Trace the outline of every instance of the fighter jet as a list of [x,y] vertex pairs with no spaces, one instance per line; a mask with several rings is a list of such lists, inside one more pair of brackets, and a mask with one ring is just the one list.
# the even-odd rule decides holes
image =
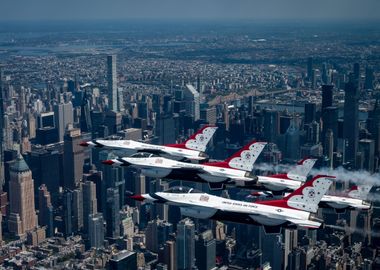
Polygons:
[[184,159],[199,160],[203,160],[207,158],[207,156],[204,152],[208,143],[213,136],[217,128],[214,126],[206,125],[188,139],[184,143],[163,145],[154,145],[131,140],[93,140],[80,143],[81,146],[88,147],[101,147],[113,149],[124,150],[127,156],[131,155],[137,152],[146,152],[162,156],[167,156],[174,159],[180,160]]
[[350,210],[354,209],[359,210],[367,210],[371,208],[371,203],[367,201],[369,192],[373,186],[365,185],[363,186],[353,186],[349,191],[344,194],[338,195],[330,195],[328,194],[322,197],[320,204],[320,207],[326,208],[330,208],[334,209],[338,213],[342,213],[346,211],[344,210],[350,209]]
[[188,163],[155,156],[151,154],[138,154],[138,157],[134,156],[102,161],[103,164],[118,166],[132,166],[141,170],[142,174],[149,177],[173,179],[174,180],[181,180],[197,182],[204,182],[208,183],[211,189],[223,189],[225,184],[230,184],[240,186],[248,186],[256,183],[256,178],[251,172],[254,164],[266,144],[262,142],[251,142],[245,146],[232,156],[224,161],[220,162],[209,162],[201,164]]
[[286,174],[278,174],[266,176],[258,176],[258,180],[257,182],[258,186],[254,189],[263,189],[272,191],[277,192],[281,192],[289,190],[290,191],[294,190],[300,187],[307,179],[307,177],[317,160],[318,159],[312,159],[306,158],[297,163],[295,167]]
[[[372,187],[373,186],[353,186],[350,190],[342,194],[327,194],[323,196],[320,203],[319,202],[319,207],[324,208],[334,209],[338,213],[343,213],[347,210],[367,210],[371,208],[371,204],[368,200],[368,195]],[[247,197],[273,197],[273,193],[269,191],[262,192],[253,192]],[[290,193],[285,193],[285,196],[289,194]]]
[[319,203],[322,197],[328,190],[332,182],[330,176],[318,175],[309,181],[292,193],[280,200],[272,200],[260,201],[253,203],[234,200],[211,195],[190,188],[180,187],[172,188],[164,192],[134,195],[130,198],[140,201],[144,201],[158,203],[163,203],[180,207],[181,213],[183,215],[195,218],[210,219],[243,223],[262,225],[267,233],[279,233],[282,227],[289,228],[297,228],[301,227],[305,228],[316,229],[320,227],[323,221],[316,217],[315,213],[317,212]]

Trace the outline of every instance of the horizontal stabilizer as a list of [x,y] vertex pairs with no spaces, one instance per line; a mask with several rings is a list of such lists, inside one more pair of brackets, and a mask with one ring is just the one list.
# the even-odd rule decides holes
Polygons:
[[279,234],[281,233],[282,227],[280,226],[264,226],[263,224],[263,227],[265,234]]
[[218,182],[214,183],[215,182],[210,182],[208,183],[209,185],[210,190],[220,190],[224,189],[224,183],[219,182],[218,184]]

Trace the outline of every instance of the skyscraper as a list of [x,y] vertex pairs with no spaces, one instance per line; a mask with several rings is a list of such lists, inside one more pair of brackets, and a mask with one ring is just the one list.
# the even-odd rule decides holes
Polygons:
[[333,106],[333,85],[328,85],[324,84],[326,85],[322,85],[322,115],[323,113],[325,108],[328,107]]
[[106,218],[107,227],[106,234],[107,238],[111,240],[115,240],[120,237],[120,218],[119,193],[118,189],[114,188],[108,188],[107,191],[107,197]]
[[374,77],[373,69],[369,67],[366,67],[365,74],[365,79],[364,88],[367,89],[373,89],[373,85]]
[[264,111],[264,124],[263,131],[264,139],[268,141],[269,142],[276,142],[279,132],[279,112],[277,111],[268,109]]
[[199,270],[209,270],[214,268],[215,267],[216,255],[216,242],[214,238],[211,230],[208,230],[200,234],[196,242],[196,250],[195,254],[196,258],[196,266],[197,266]]
[[307,77],[309,81],[313,81],[313,58],[311,57],[310,56],[307,60]]
[[118,97],[117,80],[116,59],[116,55],[111,55],[107,56],[107,74],[108,90],[109,106],[109,110],[114,111],[118,111]]
[[82,230],[83,226],[83,199],[82,188],[80,187],[72,191],[72,213],[73,217],[72,221],[73,229],[74,232],[78,232]]
[[346,159],[345,161],[351,162],[355,164],[356,155],[358,148],[359,124],[359,119],[358,121],[359,113],[359,93],[356,81],[356,79],[351,75],[348,83],[346,84],[345,89],[344,115],[343,137],[346,141],[345,149]]
[[285,229],[284,232],[284,269],[287,269],[289,263],[288,256],[291,253],[293,249],[297,247],[298,243],[298,234],[297,230],[293,230]]
[[84,160],[84,152],[83,148],[79,144],[82,139],[80,129],[69,129],[66,133],[64,140],[64,158],[63,162],[64,166],[64,175],[63,188],[74,189],[82,179],[82,175]]
[[173,117],[173,115],[158,115],[156,121],[156,135],[158,138],[158,144],[164,145],[167,144],[171,144],[175,143],[176,138],[175,133],[176,135],[175,128],[175,121]]
[[[101,187],[103,190],[104,195],[101,196],[102,201],[98,202],[102,204],[102,209],[103,214],[106,207],[107,195],[107,188],[114,188],[118,190],[119,204],[118,203],[119,208],[118,209],[119,211],[124,204],[125,192],[125,185],[124,172],[124,168],[120,167],[116,167],[104,165],[101,165],[103,176],[104,181],[101,183],[105,183]],[[99,153],[99,160],[105,160],[109,159],[116,158],[115,154],[106,150],[104,150]],[[130,190],[132,189],[127,189]]]
[[1,64],[0,66],[0,192],[4,191],[3,190],[4,180],[4,148],[3,150],[4,145],[3,140],[4,142],[4,121],[3,94],[4,89],[3,88],[3,70]]
[[81,107],[80,126],[81,131],[84,132],[90,132],[92,131],[91,114],[90,116],[91,107],[87,92],[85,92],[82,100]]
[[307,124],[312,123],[315,119],[316,121],[316,104],[314,103],[306,103],[304,106],[304,112],[305,116],[304,119],[304,123]]
[[353,80],[351,79],[355,84],[358,89],[360,86],[360,64],[358,63],[354,63],[353,70]]
[[148,222],[145,232],[146,240],[146,247],[147,249],[156,253],[158,253],[158,246],[157,233],[157,229],[158,221],[156,220],[152,220]]
[[168,267],[168,270],[176,270],[177,268],[177,262],[176,257],[177,259],[176,252],[176,242],[172,241],[166,241],[165,246],[164,244],[165,262]]
[[284,154],[285,158],[292,159],[290,160],[296,161],[300,158],[299,154],[300,142],[300,132],[295,120],[294,117],[291,121],[290,125],[285,134],[285,149]]
[[375,155],[379,156],[380,152],[380,96],[378,96],[376,102],[372,111],[369,111],[367,122],[368,131],[372,134],[372,138],[374,139],[375,143]]
[[93,215],[97,213],[97,205],[96,190],[96,186],[93,182],[89,181],[87,181],[82,185],[83,191],[83,220],[84,230],[87,234],[89,231],[89,223],[90,215]]
[[178,223],[177,228],[176,248],[177,250],[177,264],[178,270],[187,270],[192,269],[195,265],[195,226],[192,220],[185,218]]
[[[7,194],[3,192],[4,178],[4,153],[3,149],[4,143],[3,145],[4,133],[4,123],[3,92],[3,81],[2,83],[3,77],[3,72],[1,64],[0,66],[0,196],[2,197]],[[2,215],[0,212],[0,241],[2,241],[2,228],[1,223],[2,219]],[[4,207],[4,206],[1,199],[0,203],[0,207],[2,211]]]
[[102,213],[97,213],[95,214],[90,214],[88,218],[88,236],[90,244],[90,247],[99,248],[103,246],[104,238],[104,221]]
[[200,119],[200,96],[196,89],[190,84],[187,84],[185,88],[184,89],[184,99],[185,103],[186,113],[193,116],[194,117],[194,121],[196,121]]
[[[332,131],[333,139],[333,146],[335,150],[337,146],[338,130],[338,114],[339,112],[337,107],[326,107],[322,115],[322,119],[323,125],[321,141],[325,142],[327,131],[330,129]],[[324,145],[324,148],[326,148],[326,145]]]
[[119,113],[115,111],[109,111],[106,113],[105,122],[105,126],[107,126],[109,135],[111,135],[115,134],[119,131],[121,130],[122,119],[122,115]]
[[21,155],[17,159],[10,167],[10,180],[9,184],[10,206],[10,211],[11,215],[9,219],[9,231],[17,235],[21,235],[35,228],[37,224],[36,220],[36,216],[34,198],[34,183],[32,178],[32,174],[28,166],[24,160]]
[[366,139],[361,139],[358,146],[360,153],[361,151],[364,157],[364,170],[369,171],[367,172],[373,173],[374,171],[374,164],[375,148],[375,144],[374,140]]
[[73,216],[72,209],[72,192],[69,190],[65,190],[63,194],[63,214],[62,212],[63,220],[63,225],[62,232],[66,237],[72,235],[73,231],[72,220],[72,214]]
[[46,236],[49,237],[53,236],[54,232],[53,221],[53,207],[51,203],[51,200],[50,193],[47,188],[44,184],[39,187],[38,194],[39,205],[38,210],[39,208],[38,217],[38,224],[41,226],[46,226]]
[[66,103],[57,104],[54,106],[54,110],[55,124],[58,131],[58,138],[60,142],[64,140],[65,131],[66,131],[68,125],[74,123],[73,114],[73,107],[71,102]]

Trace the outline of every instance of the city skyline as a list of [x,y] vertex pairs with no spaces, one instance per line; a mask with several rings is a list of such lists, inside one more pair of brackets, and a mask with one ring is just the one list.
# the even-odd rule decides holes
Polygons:
[[3,4],[0,12],[0,118],[0,210],[0,268],[7,270],[18,268],[71,269],[203,270],[252,269],[275,270],[374,270],[380,267],[380,59],[380,24],[376,24],[379,3],[369,0],[359,3],[351,0],[321,1],[230,1],[118,0],[110,2],[95,0],[56,2],[41,0],[30,2],[18,0]]

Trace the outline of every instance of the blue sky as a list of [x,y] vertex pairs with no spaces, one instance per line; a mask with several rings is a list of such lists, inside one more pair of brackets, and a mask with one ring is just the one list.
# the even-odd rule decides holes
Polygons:
[[187,20],[214,19],[221,20],[225,19],[280,20],[326,20],[352,20],[356,21],[369,20],[380,20],[380,0],[1,0],[0,9],[0,20],[79,20],[110,19],[183,19]]

